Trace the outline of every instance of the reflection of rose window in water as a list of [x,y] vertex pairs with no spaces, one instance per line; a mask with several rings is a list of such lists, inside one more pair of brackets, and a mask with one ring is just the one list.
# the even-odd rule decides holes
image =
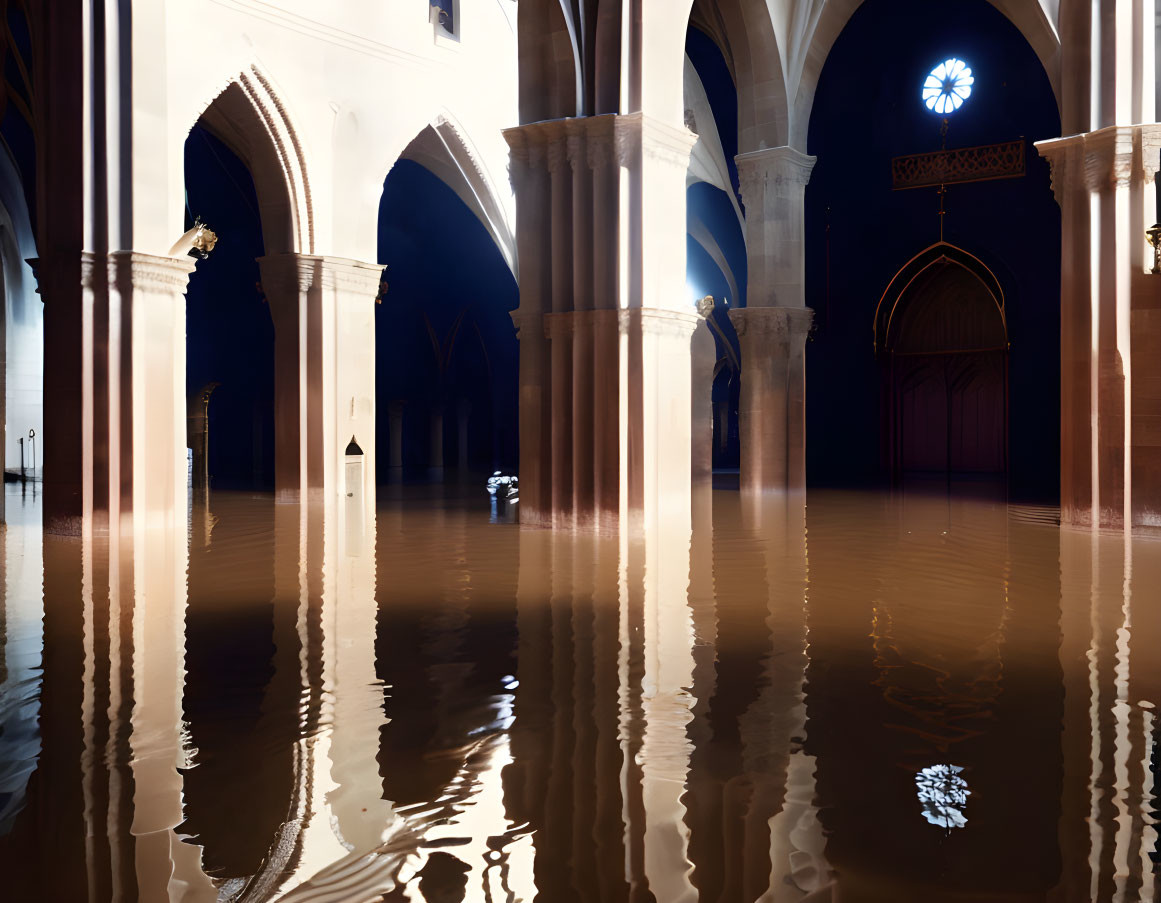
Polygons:
[[954,827],[965,827],[967,819],[963,812],[970,792],[967,788],[967,783],[961,776],[963,767],[951,765],[934,765],[922,769],[916,776],[917,791],[924,817],[932,824],[949,830]]

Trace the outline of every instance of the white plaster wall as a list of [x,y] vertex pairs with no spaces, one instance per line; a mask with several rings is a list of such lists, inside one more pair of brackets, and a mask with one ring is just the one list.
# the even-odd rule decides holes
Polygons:
[[276,4],[252,0],[206,0],[197,4],[166,0],[158,15],[148,15],[134,23],[134,157],[152,160],[134,164],[132,243],[136,250],[164,255],[183,230],[183,150],[185,138],[201,113],[240,71],[256,65],[271,84],[300,143],[308,176],[315,229],[315,253],[376,262],[378,208],[384,179],[401,152],[422,129],[446,110],[456,119],[509,216],[515,213],[507,176],[508,151],[500,130],[517,122],[517,57],[514,0],[469,0],[460,6],[460,41],[437,37],[428,17],[428,0],[350,0],[329,4],[285,0]]

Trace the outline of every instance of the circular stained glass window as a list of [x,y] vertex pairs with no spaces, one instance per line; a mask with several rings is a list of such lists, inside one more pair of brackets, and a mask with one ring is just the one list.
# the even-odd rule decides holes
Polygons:
[[924,83],[921,96],[927,109],[942,115],[949,114],[959,109],[971,93],[974,82],[971,68],[962,60],[951,58],[939,64],[927,77]]

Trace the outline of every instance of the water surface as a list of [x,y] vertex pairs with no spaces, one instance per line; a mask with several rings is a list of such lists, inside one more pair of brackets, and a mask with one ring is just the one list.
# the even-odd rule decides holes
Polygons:
[[643,540],[569,535],[490,522],[486,496],[435,490],[385,493],[374,525],[273,503],[270,497],[218,494],[195,510],[178,555],[123,555],[106,541],[41,537],[37,502],[8,486],[9,526],[0,533],[0,868],[7,900],[64,900],[715,901],[1156,900],[1158,709],[1161,698],[1161,541],[1059,529],[1048,512],[1009,508],[986,497],[812,493],[807,509],[745,502],[736,492],[697,493],[692,521]]

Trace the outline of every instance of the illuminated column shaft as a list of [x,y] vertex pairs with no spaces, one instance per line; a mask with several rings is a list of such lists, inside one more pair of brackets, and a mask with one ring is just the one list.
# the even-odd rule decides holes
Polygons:
[[[704,320],[696,326],[691,342],[691,407],[692,475],[695,481],[709,481],[712,477],[714,413],[712,398],[712,388],[716,358],[716,346],[709,326]],[[701,313],[703,317],[708,315],[710,308]]]
[[123,675],[131,668],[131,683],[120,691],[133,700],[129,737],[133,778],[132,823],[138,889],[142,898],[164,898],[174,880],[193,886],[192,899],[208,899],[211,886],[201,870],[198,851],[184,850],[174,831],[182,821],[181,734],[185,665],[185,640],[187,533],[186,489],[185,284],[195,262],[190,258],[161,258],[119,251],[109,256],[108,281],[107,385],[109,518],[108,585],[110,615],[121,620],[109,627],[110,636],[121,636],[109,656],[120,660]]
[[133,529],[129,515],[139,514],[153,526],[166,526],[173,517],[184,522],[186,471],[185,355],[185,291],[194,260],[121,251],[106,255],[82,254],[79,269],[44,260],[36,270],[46,308],[46,356],[52,360],[70,361],[59,370],[45,369],[46,432],[64,439],[48,444],[45,527],[53,533],[81,533],[84,520],[98,529]]
[[375,511],[375,355],[374,300],[379,288],[380,266],[336,258],[289,254],[263,257],[259,261],[275,327],[276,495],[281,502],[292,502],[313,497],[327,500],[329,506],[345,495],[343,452],[353,436],[364,454],[364,503],[369,517]]
[[1152,411],[1161,400],[1161,388],[1148,375],[1147,362],[1161,352],[1161,319],[1152,308],[1156,282],[1147,272],[1153,262],[1143,232],[1146,220],[1155,216],[1151,182],[1158,165],[1161,125],[1107,127],[1093,132],[1038,143],[1039,152],[1051,162],[1054,193],[1062,209],[1061,462],[1061,506],[1065,523],[1116,528],[1161,522],[1161,446],[1156,441],[1159,419]]
[[684,181],[693,135],[640,114],[599,116],[535,123],[505,132],[512,151],[522,261],[521,282],[521,307],[514,315],[521,341],[521,516],[524,521],[588,528],[630,523],[648,526],[673,511],[688,517],[690,462],[690,336],[698,321],[684,299]]
[[813,314],[805,305],[804,274],[804,192],[816,159],[790,147],[780,147],[741,155],[736,158],[746,215],[748,277],[747,308],[730,311],[742,348],[742,388],[739,415],[742,489],[752,492],[797,492],[805,489],[805,376],[804,345]]
[[[195,260],[117,250],[109,254],[82,253],[78,267],[41,265],[38,272],[50,319],[69,321],[46,329],[46,354],[65,363],[59,376],[46,370],[46,411],[55,437],[50,497],[46,502],[45,531],[81,533],[82,582],[71,601],[65,591],[56,605],[80,607],[85,625],[83,650],[85,697],[80,710],[86,743],[81,767],[89,818],[86,834],[109,839],[88,849],[90,875],[109,873],[117,885],[136,888],[141,899],[168,899],[171,884],[184,884],[192,901],[216,896],[198,861],[200,852],[178,840],[174,830],[183,820],[180,763],[185,651],[187,517],[186,484],[185,290]],[[121,847],[127,826],[134,839],[131,852]],[[69,650],[67,637],[56,637],[60,648],[50,656]],[[93,739],[102,736],[110,738],[102,750]]]
[[816,158],[802,153],[793,147],[783,146],[739,155],[735,158],[746,216],[747,266],[747,307],[805,307],[804,280],[804,195]]
[[739,416],[741,455],[741,489],[751,493],[781,493],[802,492],[805,488],[805,343],[813,315],[811,308],[746,308],[729,312],[741,345],[742,377]]
[[1161,523],[1161,418],[1157,413],[1161,390],[1148,363],[1161,353],[1161,319],[1155,310],[1158,276],[1147,275],[1154,261],[1144,233],[1157,219],[1153,178],[1157,170],[1161,128],[1156,123],[1156,2],[1114,3],[1107,1],[1061,6],[1061,107],[1063,138],[1036,143],[1039,151],[1051,163],[1053,189],[1062,211],[1061,346],[1061,509],[1065,523],[1114,527]]

